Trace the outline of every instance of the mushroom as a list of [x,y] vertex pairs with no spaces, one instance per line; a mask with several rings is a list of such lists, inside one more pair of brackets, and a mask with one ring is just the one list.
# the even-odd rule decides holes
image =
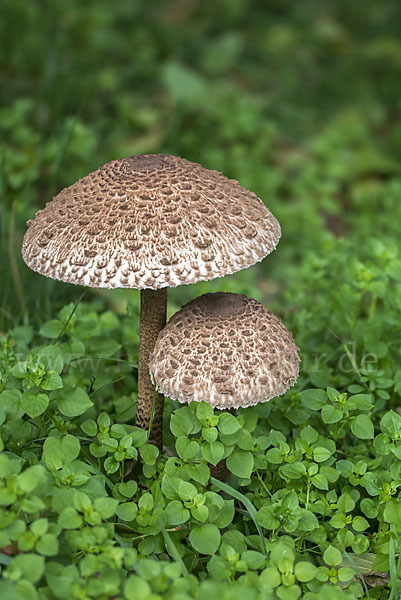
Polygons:
[[[280,395],[293,385],[298,377],[300,360],[293,337],[279,318],[254,299],[238,294],[218,292],[201,296],[183,306],[171,319],[159,335],[150,358],[150,373],[158,391],[164,395],[183,403],[203,401],[218,409],[226,409],[235,414],[235,408],[248,407]],[[225,482],[228,476],[225,458],[211,468],[211,475]]]
[[[137,426],[149,428],[153,408],[154,390],[148,371],[149,357],[159,332],[166,322],[167,288],[223,276],[247,267],[261,260],[275,248],[281,235],[279,223],[256,195],[244,189],[237,181],[229,179],[220,173],[178,157],[159,154],[133,156],[109,162],[62,191],[29,221],[22,248],[23,259],[30,268],[46,276],[66,282],[99,288],[136,288],[141,290],[140,341],[138,384]],[[163,397],[157,395],[151,438],[161,449],[162,436]]]
[[282,394],[294,384],[298,376],[300,360],[293,337],[279,318],[257,301],[240,294],[217,292],[203,295],[188,303],[177,312],[159,334],[150,359],[150,372],[159,393],[183,403],[204,401],[218,409],[228,409],[251,406]]

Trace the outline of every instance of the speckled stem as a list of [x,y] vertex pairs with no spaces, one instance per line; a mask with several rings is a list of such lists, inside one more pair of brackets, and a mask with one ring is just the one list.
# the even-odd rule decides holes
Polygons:
[[[149,374],[149,358],[154,346],[159,333],[166,323],[167,287],[157,290],[145,289],[141,291],[140,328],[140,341],[138,375],[138,397],[136,421],[136,425],[144,429],[148,429],[151,418],[154,396],[154,387]],[[161,450],[163,442],[163,415],[164,397],[160,394],[156,394],[155,403],[155,411],[149,440]]]

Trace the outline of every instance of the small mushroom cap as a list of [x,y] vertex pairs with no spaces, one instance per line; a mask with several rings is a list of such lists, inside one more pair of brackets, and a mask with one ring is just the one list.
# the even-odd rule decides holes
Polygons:
[[134,156],[110,162],[63,190],[29,221],[22,248],[23,259],[31,269],[52,278],[92,287],[156,289],[211,279],[241,270],[261,260],[275,248],[281,235],[279,223],[256,195],[244,189],[237,181],[228,179],[224,175],[178,157],[158,154]]
[[230,293],[214,293],[204,295],[190,302],[174,315],[159,335],[153,352],[150,358],[150,372],[159,392],[183,403],[194,401],[204,401],[219,409],[246,407],[265,401],[282,394],[295,383],[298,376],[300,359],[292,335],[279,318],[258,302],[243,295]]

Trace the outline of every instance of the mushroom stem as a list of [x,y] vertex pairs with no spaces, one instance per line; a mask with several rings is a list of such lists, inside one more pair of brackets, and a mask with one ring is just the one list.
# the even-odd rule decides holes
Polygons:
[[[150,424],[155,393],[149,372],[149,358],[154,348],[158,334],[162,330],[166,323],[167,291],[167,287],[158,290],[146,289],[141,290],[140,329],[139,363],[138,370],[138,395],[136,419],[136,425],[144,429],[148,429]],[[156,392],[155,405],[155,411],[150,434],[150,441],[161,450],[163,442],[163,417],[164,397]]]

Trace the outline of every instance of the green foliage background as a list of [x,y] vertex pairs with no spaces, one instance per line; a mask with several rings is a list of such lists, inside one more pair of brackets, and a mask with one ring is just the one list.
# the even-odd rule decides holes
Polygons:
[[[6,600],[102,599],[185,600],[215,597],[263,600],[399,598],[401,511],[401,335],[401,195],[400,4],[396,2],[253,0],[64,1],[3,0],[0,9],[0,205],[0,430],[2,450],[0,457],[0,593]],[[241,292],[259,299],[282,317],[301,349],[301,377],[285,397],[233,414],[214,412],[206,405],[182,406],[166,400],[166,449],[162,456],[132,424],[135,415],[139,293],[86,291],[47,279],[29,271],[19,256],[26,221],[58,191],[112,158],[150,152],[174,153],[221,171],[257,193],[280,221],[284,234],[276,252],[261,264],[221,280],[173,289],[169,296],[169,314],[202,292],[220,290]],[[227,485],[211,479],[209,467],[225,457],[231,475]]]

